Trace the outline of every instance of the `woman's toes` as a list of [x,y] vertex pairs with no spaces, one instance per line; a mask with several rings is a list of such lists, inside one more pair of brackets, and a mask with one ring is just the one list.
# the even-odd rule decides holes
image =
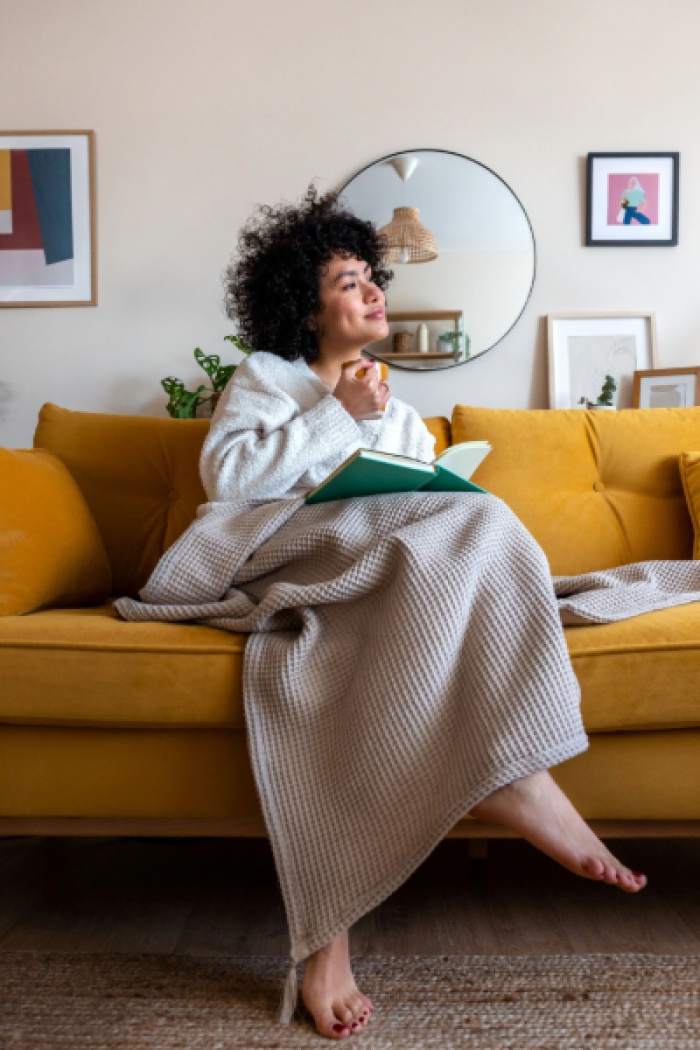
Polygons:
[[621,881],[623,888],[632,892],[636,892],[644,887],[647,883],[646,876],[641,873],[636,873],[626,870],[625,869]]
[[348,1006],[353,1012],[355,1019],[361,1015],[366,1009],[363,999],[359,992],[356,992],[348,997],[347,1004]]
[[593,879],[603,879],[604,875],[605,867],[602,861],[596,858],[589,857],[583,862],[582,867],[586,874]]
[[355,1015],[353,1011],[346,1002],[340,1001],[333,1004],[333,1011],[336,1016],[336,1019],[349,1028],[351,1024],[355,1019]]

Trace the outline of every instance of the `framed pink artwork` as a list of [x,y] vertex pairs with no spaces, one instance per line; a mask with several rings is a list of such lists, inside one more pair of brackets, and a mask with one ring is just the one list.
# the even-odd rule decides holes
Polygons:
[[679,153],[643,153],[588,153],[587,165],[586,245],[611,247],[676,246],[678,241]]

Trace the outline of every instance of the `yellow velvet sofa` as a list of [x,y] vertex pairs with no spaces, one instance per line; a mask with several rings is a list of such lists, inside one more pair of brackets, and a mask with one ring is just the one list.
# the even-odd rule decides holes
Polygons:
[[[208,422],[82,413],[47,405],[42,409],[32,450],[0,450],[0,476],[4,498],[0,512],[0,834],[265,835],[248,754],[241,694],[241,675],[246,636],[193,624],[126,623],[115,615],[109,597],[137,593],[161,554],[187,526],[204,497],[196,464]],[[451,417],[425,420],[437,437],[437,452],[452,442],[486,437],[494,447],[474,479],[510,505],[544,548],[554,575],[577,573],[648,559],[689,559],[700,554],[694,534],[700,506],[700,409],[604,411],[493,410],[456,406]],[[699,602],[641,616],[616,624],[567,628],[566,635],[582,692],[583,717],[592,744],[586,753],[553,769],[554,776],[601,835],[695,835],[700,833],[700,606]],[[481,839],[508,833],[465,816],[450,834]]]

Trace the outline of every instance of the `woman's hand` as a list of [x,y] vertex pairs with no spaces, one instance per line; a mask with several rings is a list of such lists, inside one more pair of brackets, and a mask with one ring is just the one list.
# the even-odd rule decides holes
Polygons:
[[388,383],[380,381],[377,363],[373,361],[368,363],[366,359],[361,358],[343,368],[340,379],[332,392],[336,396],[348,413],[356,420],[369,416],[384,408],[391,396]]

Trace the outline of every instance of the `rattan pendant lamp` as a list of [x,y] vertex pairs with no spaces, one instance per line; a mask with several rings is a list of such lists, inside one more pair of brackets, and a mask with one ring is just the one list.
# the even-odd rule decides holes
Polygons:
[[419,163],[418,158],[400,154],[389,161],[402,180],[404,187],[404,206],[394,208],[391,222],[380,228],[379,232],[383,235],[388,246],[386,258],[388,263],[412,264],[432,261],[437,258],[438,254],[435,238],[429,229],[420,223],[418,208],[405,206],[405,184]]

